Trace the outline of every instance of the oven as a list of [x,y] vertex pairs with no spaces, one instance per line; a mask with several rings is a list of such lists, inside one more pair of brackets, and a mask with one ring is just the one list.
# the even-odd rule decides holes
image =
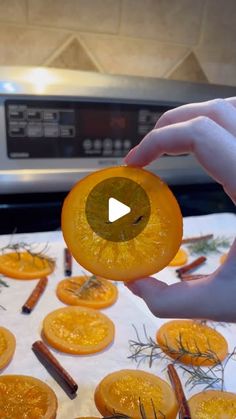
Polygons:
[[[0,233],[48,231],[60,229],[60,214],[63,201],[70,188],[80,179],[91,172],[105,167],[120,165],[127,152],[141,140],[147,132],[151,130],[159,117],[167,110],[186,103],[236,95],[236,87],[197,84],[168,80],[118,76],[76,71],[38,68],[6,67],[0,70]],[[219,185],[214,182],[203,170],[193,156],[185,154],[180,156],[171,156],[165,155],[148,167],[168,183],[178,200],[184,216],[205,214],[217,212],[235,212],[235,207]]]

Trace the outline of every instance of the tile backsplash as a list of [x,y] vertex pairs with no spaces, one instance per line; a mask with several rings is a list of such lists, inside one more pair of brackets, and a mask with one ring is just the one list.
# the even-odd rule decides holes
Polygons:
[[135,75],[147,77],[156,77],[231,85],[236,85],[236,51],[235,47],[236,35],[236,0],[230,0],[35,0],[0,0],[0,65],[31,65],[105,72],[106,73]]

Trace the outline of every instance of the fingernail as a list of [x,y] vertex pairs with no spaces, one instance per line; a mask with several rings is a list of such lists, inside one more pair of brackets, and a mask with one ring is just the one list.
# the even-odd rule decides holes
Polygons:
[[126,164],[130,164],[131,163],[132,165],[132,158],[134,157],[136,148],[137,148],[137,146],[133,148],[132,148],[129,152],[124,159],[124,161]]

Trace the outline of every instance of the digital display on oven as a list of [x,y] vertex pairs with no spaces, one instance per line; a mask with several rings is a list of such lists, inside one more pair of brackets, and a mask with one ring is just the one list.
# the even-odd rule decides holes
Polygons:
[[122,157],[146,135],[154,126],[160,115],[168,108],[159,106],[116,103],[108,103],[73,101],[55,101],[38,99],[34,100],[17,99],[5,101],[7,150],[8,157],[13,159],[26,158],[47,158]]

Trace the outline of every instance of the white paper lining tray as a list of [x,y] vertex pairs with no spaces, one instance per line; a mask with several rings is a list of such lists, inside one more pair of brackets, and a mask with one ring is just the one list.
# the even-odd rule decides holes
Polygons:
[[[93,401],[94,390],[100,380],[110,372],[126,368],[137,368],[136,364],[126,357],[130,354],[128,340],[136,337],[132,325],[133,323],[142,334],[142,328],[145,323],[148,334],[154,338],[156,331],[166,320],[155,318],[148,310],[143,302],[128,291],[122,283],[118,283],[119,299],[115,305],[102,311],[115,322],[116,332],[114,344],[106,350],[100,353],[88,356],[73,356],[53,351],[57,358],[77,382],[79,387],[78,394],[74,401],[70,399],[48,373],[35,356],[31,349],[32,343],[40,338],[41,325],[44,318],[51,311],[64,305],[55,296],[55,289],[58,282],[64,278],[63,267],[63,250],[65,246],[62,236],[60,232],[50,232],[19,235],[15,235],[14,242],[23,240],[29,243],[50,243],[49,255],[57,258],[57,266],[55,271],[49,278],[49,284],[44,294],[30,315],[21,315],[21,307],[35,286],[36,281],[19,281],[11,279],[5,279],[11,288],[1,288],[0,302],[7,310],[0,310],[1,324],[9,329],[15,334],[17,342],[16,352],[12,362],[1,374],[18,374],[31,375],[45,381],[55,392],[59,400],[58,419],[72,419],[78,416],[99,415]],[[184,219],[184,237],[212,233],[218,236],[227,236],[232,238],[236,236],[236,214],[215,214],[201,217],[189,217]],[[225,380],[225,388],[236,393],[236,361],[231,360],[227,366]],[[230,351],[236,346],[236,325],[230,325],[226,327],[216,326],[218,330],[224,335],[228,342]],[[219,254],[209,255],[207,263],[202,267],[198,269],[199,273],[210,273],[219,266]],[[146,363],[141,364],[139,368],[156,374],[168,381],[167,375],[163,370],[164,365],[154,361],[151,371]],[[174,268],[166,268],[155,276],[170,284],[178,281],[175,274]],[[11,236],[0,236],[0,243],[1,247],[9,242]],[[73,267],[73,275],[81,274],[81,268],[74,262]],[[202,390],[198,387],[190,392],[186,390],[187,397]],[[190,261],[196,257],[190,257]]]

